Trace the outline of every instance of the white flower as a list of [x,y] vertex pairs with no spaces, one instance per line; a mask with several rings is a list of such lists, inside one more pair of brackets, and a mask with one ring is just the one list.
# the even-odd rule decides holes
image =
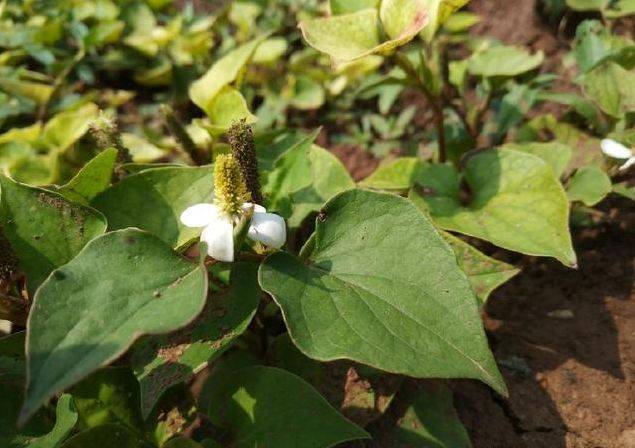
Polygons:
[[619,169],[621,172],[629,168],[635,164],[635,157],[632,151],[624,145],[611,139],[604,139],[601,143],[601,148],[603,153],[607,156],[614,159],[625,161],[625,162]]
[[[188,208],[181,214],[180,219],[185,226],[195,228],[205,227],[200,238],[208,247],[208,255],[219,261],[234,262],[234,226],[238,221],[240,217],[230,216],[215,204],[207,203],[200,203]],[[275,214],[267,213],[265,208],[259,205],[245,202],[242,207],[243,212],[253,208],[253,214],[248,231],[248,237],[269,247],[277,249],[283,246],[286,240],[286,226],[283,218]]]

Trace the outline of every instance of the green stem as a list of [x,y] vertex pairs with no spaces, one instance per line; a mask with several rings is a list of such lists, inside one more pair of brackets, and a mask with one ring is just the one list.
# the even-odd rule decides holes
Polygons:
[[422,92],[432,107],[438,135],[439,159],[439,163],[445,163],[447,159],[447,154],[444,125],[445,120],[444,113],[445,105],[443,96],[435,96],[425,84],[406,56],[398,52],[394,54],[397,63],[406,73],[410,80],[414,82],[415,86]]
[[161,110],[164,116],[167,128],[183,149],[184,151],[188,153],[194,163],[199,166],[209,163],[208,156],[199,149],[176,116],[172,108],[166,105],[162,105]]

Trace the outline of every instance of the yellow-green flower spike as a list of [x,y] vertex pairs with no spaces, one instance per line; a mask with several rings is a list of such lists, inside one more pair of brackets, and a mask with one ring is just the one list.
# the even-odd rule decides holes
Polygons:
[[234,217],[239,215],[242,210],[241,207],[244,203],[249,201],[250,197],[241,168],[236,158],[230,154],[223,154],[216,158],[214,169],[215,199],[215,204],[230,216]]

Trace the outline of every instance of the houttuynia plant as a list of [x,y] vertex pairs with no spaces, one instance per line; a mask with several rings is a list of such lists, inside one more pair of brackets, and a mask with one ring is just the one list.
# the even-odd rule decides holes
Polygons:
[[[578,267],[569,226],[587,223],[593,207],[611,193],[634,198],[629,175],[635,162],[635,42],[611,32],[612,22],[633,12],[630,2],[544,2],[553,21],[586,3],[598,3],[600,19],[580,22],[568,63],[575,67],[576,93],[555,90],[553,76],[541,69],[545,54],[468,35],[478,17],[462,9],[469,0],[253,0],[210,3],[206,6],[163,0],[111,0],[43,1],[1,0],[0,11],[0,319],[10,322],[8,335],[0,339],[0,446],[44,448],[111,447],[226,447],[325,448],[376,437],[371,425],[385,418],[397,400],[403,414],[380,438],[383,447],[470,447],[469,438],[454,411],[447,379],[463,378],[481,381],[503,396],[507,387],[488,345],[480,312],[490,293],[518,273],[517,267],[490,257],[472,245],[481,240],[511,252],[555,259],[570,268]],[[358,183],[332,153],[317,144],[321,126],[338,142],[360,144],[384,162]],[[548,101],[568,108],[561,118],[530,111]],[[400,108],[405,92],[416,92],[421,101]],[[429,126],[419,126],[416,117],[430,115]]]

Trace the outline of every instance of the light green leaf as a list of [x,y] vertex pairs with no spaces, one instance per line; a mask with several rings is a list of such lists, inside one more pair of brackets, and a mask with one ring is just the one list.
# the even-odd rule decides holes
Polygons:
[[104,232],[106,228],[106,222],[103,216],[94,209],[72,202],[55,192],[14,182],[4,176],[0,176],[0,221],[4,227],[4,232],[19,260],[20,270],[26,274],[29,293],[33,293],[54,269],[70,261],[91,240]]
[[424,0],[429,17],[429,21],[425,28],[423,29],[422,36],[428,41],[432,40],[438,29],[442,25],[448,20],[453,13],[457,11],[469,2],[469,0]]
[[69,392],[73,396],[79,416],[79,426],[81,430],[108,424],[118,424],[127,428],[133,432],[141,431],[143,423],[139,410],[139,398],[138,385],[134,376],[128,367],[106,367],[95,372],[71,388]]
[[70,433],[76,424],[78,417],[71,395],[63,394],[58,401],[56,411],[56,421],[55,426],[49,434],[34,440],[29,444],[29,448],[57,448],[61,445],[63,441]]
[[224,87],[234,82],[250,59],[258,46],[267,36],[264,36],[253,40],[233,50],[214,63],[205,75],[191,84],[189,91],[190,99],[199,107],[209,115],[210,114],[214,99]]
[[460,199],[460,179],[457,173],[452,174],[451,168],[432,167],[421,179],[419,183],[426,188],[413,188],[410,196],[416,205],[428,211],[436,223],[443,229],[458,232],[486,240],[507,249],[531,255],[554,257],[567,266],[576,266],[576,258],[569,231],[569,204],[563,188],[549,165],[534,155],[511,150],[501,149],[485,151],[469,160],[466,167],[465,180],[471,191],[471,199],[467,205],[463,205]]
[[617,194],[624,197],[635,201],[635,187],[631,186],[626,182],[613,185],[613,190],[612,188],[613,193]]
[[362,187],[381,190],[406,190],[412,187],[421,174],[424,163],[421,159],[417,158],[402,157],[390,162],[383,164],[368,177],[358,184]]
[[92,241],[71,262],[55,271],[36,292],[27,327],[27,358],[28,380],[26,397],[21,413],[21,421],[25,421],[54,394],[76,383],[89,374],[120,356],[140,335],[166,333],[186,325],[202,310],[207,294],[207,276],[203,267],[194,265],[181,258],[155,236],[136,229],[129,229],[107,234]]
[[582,73],[585,73],[607,60],[611,60],[625,67],[635,65],[635,43],[631,40],[621,36],[613,34],[603,26],[601,22],[594,20],[587,20],[580,24],[576,31],[576,38],[574,42],[574,53],[578,67]]
[[[375,9],[365,9],[353,13],[303,21],[299,25],[304,38],[309,45],[330,56],[337,65],[373,54],[386,54],[412,40],[421,30],[427,22],[427,16],[419,0],[417,0],[417,7],[401,9],[403,3],[413,3],[402,0],[387,0],[382,2],[380,13]],[[383,21],[390,39],[382,43],[380,29],[381,25],[380,16]]]
[[614,19],[628,16],[635,15],[635,0],[618,0],[609,4],[609,8],[604,11],[605,16],[608,18]]
[[97,106],[91,102],[77,109],[59,113],[46,123],[43,129],[42,135],[44,143],[50,148],[58,151],[62,151],[68,148],[83,136],[88,131],[89,125],[97,116],[98,112]]
[[469,58],[469,62],[468,69],[471,74],[487,78],[492,77],[514,77],[536,69],[541,65],[544,59],[544,53],[540,51],[532,55],[522,48],[510,46],[495,46],[476,53]]
[[173,246],[178,247],[196,236],[201,230],[187,228],[179,220],[180,214],[188,207],[198,203],[211,202],[213,195],[213,174],[211,167],[166,167],[143,171],[128,177],[101,193],[92,201],[92,205],[106,215],[110,231],[130,227],[137,227],[154,234]]
[[123,145],[128,149],[134,162],[141,163],[148,163],[153,161],[166,155],[166,152],[142,137],[135,134],[123,132],[121,135]]
[[270,367],[255,366],[239,369],[221,378],[216,378],[210,389],[209,415],[214,423],[231,429],[234,435],[232,446],[239,448],[249,448],[261,446],[269,446],[279,448],[327,448],[346,441],[368,438],[368,433],[348,421],[334,410],[318,392],[302,379],[286,371]]
[[111,180],[118,152],[115,148],[109,148],[99,154],[87,163],[77,174],[77,175],[66,184],[58,189],[58,192],[70,200],[87,205],[92,199],[109,187]]
[[591,207],[602,201],[612,190],[612,185],[611,180],[607,174],[597,166],[591,165],[578,170],[570,181],[567,190],[569,200],[574,201],[580,201],[587,206]]
[[307,43],[318,50],[331,56],[335,61],[342,62],[354,60],[373,53],[375,48],[380,45],[379,18],[377,10],[373,9],[365,9],[354,13],[323,18],[308,20],[300,23],[299,26]]
[[409,397],[409,403],[403,415],[398,421],[398,425],[390,436],[390,446],[396,448],[422,447],[439,448],[472,448],[468,433],[462,424],[454,408],[452,391],[442,384],[434,383],[424,385],[417,391],[412,391]]
[[351,13],[359,11],[365,9],[371,8],[375,9],[379,4],[380,0],[329,0],[330,11],[332,15],[338,15]]
[[187,331],[179,331],[171,335],[150,337],[142,341],[133,349],[131,361],[140,386],[142,415],[146,418],[150,413],[158,400],[166,390],[176,384],[189,381],[196,374],[221,355],[247,328],[256,312],[262,292],[257,281],[257,265],[244,263],[237,263],[232,266],[232,270],[229,288],[214,295],[211,303],[206,310]]
[[288,49],[288,44],[286,39],[282,37],[274,37],[265,40],[258,46],[253,55],[252,60],[253,63],[262,64],[270,64],[279,60]]
[[564,174],[572,158],[572,150],[570,146],[555,141],[546,143],[540,142],[514,143],[507,144],[502,147],[504,149],[513,150],[532,154],[540,158],[550,165],[556,177],[559,178]]
[[423,213],[406,200],[397,196],[361,190],[350,190],[335,197],[322,208],[321,216],[316,223],[316,232],[310,241],[313,250],[303,249],[303,260],[282,252],[270,255],[261,266],[259,276],[261,287],[271,295],[281,308],[291,337],[300,350],[308,356],[323,362],[345,358],[391,372],[418,377],[473,378],[482,380],[504,394],[505,386],[488,346],[479,316],[477,301],[466,276],[458,267],[455,255]]
[[585,11],[602,10],[607,7],[611,0],[565,0],[568,7],[574,10],[581,11]]
[[326,95],[324,89],[320,83],[308,76],[300,76],[295,79],[294,86],[293,97],[291,100],[291,104],[296,108],[302,110],[307,110],[316,109],[320,107],[324,104]]
[[555,141],[565,144],[575,149],[572,160],[568,168],[567,173],[568,175],[570,170],[583,167],[590,164],[603,165],[604,161],[603,154],[598,149],[600,146],[600,139],[582,131],[577,127],[569,123],[564,122],[553,115],[549,114],[539,116],[533,119],[519,131],[519,141],[534,141],[539,140],[546,135],[553,135]]
[[612,62],[607,62],[598,66],[583,76],[582,83],[585,94],[595,101],[604,112],[614,117],[618,118],[623,117],[626,113],[635,111],[635,72],[624,69],[616,63]]
[[245,99],[239,90],[229,86],[224,86],[211,101],[206,112],[211,120],[211,124],[215,131],[219,133],[229,128],[234,121],[245,119],[249,125],[257,121],[257,117],[250,113],[249,108]]
[[477,14],[465,11],[466,12],[458,12],[450,16],[446,21],[444,25],[445,32],[453,33],[461,33],[466,32],[473,26],[481,21],[481,17]]
[[46,104],[48,101],[53,91],[53,87],[47,84],[36,82],[8,79],[3,77],[0,81],[0,89],[1,89],[12,95],[19,95],[30,99],[34,101],[38,104]]
[[425,6],[426,0],[382,0],[380,5],[379,14],[383,29],[390,39],[399,39],[406,35],[412,34],[414,29],[418,28],[415,34],[419,32],[423,23],[428,23],[427,11]]
[[14,142],[35,143],[39,137],[41,133],[42,127],[42,123],[35,123],[35,124],[28,126],[20,128],[16,127],[12,128],[4,133],[0,134],[0,144],[10,143]]
[[441,231],[440,234],[451,246],[456,256],[459,266],[467,275],[473,290],[481,303],[485,303],[490,294],[497,288],[509,280],[520,272],[520,270],[508,264],[487,256],[469,244],[449,233]]

